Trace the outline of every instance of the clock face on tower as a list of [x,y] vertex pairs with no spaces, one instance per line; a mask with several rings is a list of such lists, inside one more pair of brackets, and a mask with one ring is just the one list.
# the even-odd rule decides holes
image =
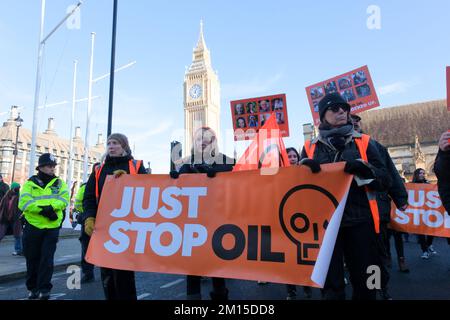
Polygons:
[[189,93],[192,99],[197,99],[201,96],[202,92],[202,88],[199,84],[195,84],[190,88]]

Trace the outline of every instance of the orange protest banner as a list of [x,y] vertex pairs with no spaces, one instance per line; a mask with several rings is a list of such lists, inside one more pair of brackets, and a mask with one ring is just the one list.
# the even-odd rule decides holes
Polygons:
[[390,227],[395,230],[403,232],[418,234],[431,235],[439,237],[450,237],[450,218],[443,206],[437,190],[437,185],[433,184],[426,184],[406,183],[405,186],[408,192],[408,208],[403,212],[399,210],[393,204],[391,211],[391,218]]
[[343,172],[344,163],[323,165],[320,173],[312,174],[309,168],[297,167],[280,168],[278,174],[270,176],[260,174],[259,170],[219,173],[214,179],[202,174],[181,175],[178,179],[171,179],[166,175],[126,175],[106,183],[103,190],[94,233],[91,239],[86,259],[95,265],[116,269],[256,280],[323,287],[352,176]]

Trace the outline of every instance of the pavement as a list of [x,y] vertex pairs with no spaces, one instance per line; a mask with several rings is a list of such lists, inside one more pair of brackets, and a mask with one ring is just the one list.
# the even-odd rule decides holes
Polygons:
[[[14,236],[7,236],[0,241],[0,283],[8,282],[17,279],[25,278],[26,274],[26,264],[24,256],[13,256],[12,253],[14,250]],[[81,257],[81,247],[78,239],[80,232],[72,229],[61,229],[54,260],[55,262],[55,272],[64,269],[68,266],[74,264],[79,264]]]

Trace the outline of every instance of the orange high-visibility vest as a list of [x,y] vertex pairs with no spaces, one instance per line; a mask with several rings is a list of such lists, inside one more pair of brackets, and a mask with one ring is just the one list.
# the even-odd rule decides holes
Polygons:
[[[100,167],[100,164],[95,165],[94,170],[95,170],[96,186],[95,191],[97,202],[99,199],[99,181],[100,175],[104,165],[104,162]],[[141,167],[142,161],[143,160],[135,160],[131,159],[130,161],[129,159],[129,174],[133,175],[137,174],[140,167]]]
[[[375,225],[375,229],[376,233],[380,233],[379,218],[379,212],[377,203],[376,198],[376,192],[370,191],[366,185],[365,190],[369,203],[373,220]],[[355,142],[357,146],[359,152],[361,156],[364,161],[368,162],[367,151],[370,139],[370,135],[362,134],[361,138],[355,138]],[[305,142],[304,148],[308,158],[313,159],[314,154],[316,146],[316,144],[311,144],[310,139]]]

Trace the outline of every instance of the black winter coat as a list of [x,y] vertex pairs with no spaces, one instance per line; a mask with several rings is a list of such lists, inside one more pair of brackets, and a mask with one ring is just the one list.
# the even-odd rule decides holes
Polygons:
[[[89,217],[96,217],[97,213],[98,205],[95,193],[96,185],[95,168],[94,164],[93,170],[86,184],[85,192],[83,202],[83,210],[82,219],[83,221]],[[113,157],[107,156],[105,160],[104,165],[100,174],[99,181],[99,200],[100,200],[103,187],[105,180],[107,175],[111,175],[117,170],[123,170],[129,173],[129,160],[133,159],[133,156]],[[138,174],[147,174],[146,170],[143,164],[138,168]]]
[[374,144],[377,148],[381,158],[391,178],[392,182],[391,186],[387,192],[381,192],[377,193],[377,202],[379,210],[380,217],[380,221],[386,223],[390,222],[391,200],[393,200],[397,208],[400,208],[407,204],[408,204],[408,194],[401,178],[386,148],[378,142],[376,140],[372,140]]
[[[348,227],[363,223],[372,222],[373,220],[369,204],[364,186],[359,187],[353,178],[349,192],[347,201],[342,218],[341,227]],[[346,142],[344,150],[341,152],[335,150],[320,140],[320,137],[313,141],[317,141],[313,158],[321,164],[361,159],[361,156],[354,141],[355,137],[359,136],[359,133],[354,132],[351,140]],[[386,191],[390,186],[390,179],[377,148],[371,138],[367,151],[368,162],[372,167],[372,171],[375,178],[368,186],[375,191]],[[304,147],[301,154],[301,159],[308,158]]]
[[212,170],[216,172],[225,172],[232,171],[235,164],[234,159],[230,158],[223,154],[219,154],[218,158],[223,160],[222,163],[218,163],[214,162],[214,163],[208,165],[203,162],[194,164],[194,158],[195,157],[191,156],[191,163],[183,164],[179,170],[179,174],[200,173],[207,173],[208,170]]
[[450,151],[445,151],[439,150],[439,151],[435,160],[434,167],[434,171],[438,179],[438,190],[439,194],[444,206],[445,210],[450,214]]
[[0,202],[2,199],[10,189],[9,185],[2,181],[1,183],[0,181]]
[[0,224],[5,225],[6,229],[5,235],[21,236],[22,232],[22,222],[20,218],[22,211],[18,208],[19,196],[20,195],[13,190],[9,190],[0,202]]
[[6,194],[0,201],[0,224],[11,224],[16,222],[19,218],[22,213],[18,208],[19,194],[13,190],[9,190]]

